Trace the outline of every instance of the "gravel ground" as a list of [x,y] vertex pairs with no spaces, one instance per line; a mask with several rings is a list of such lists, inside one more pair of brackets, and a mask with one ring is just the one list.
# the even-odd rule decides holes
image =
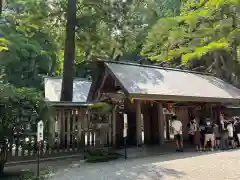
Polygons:
[[165,155],[145,158],[139,159],[130,159],[126,161],[122,160],[114,161],[105,163],[93,164],[83,164],[75,162],[70,164],[66,165],[66,167],[58,170],[53,175],[51,179],[54,180],[204,180],[240,180],[240,150],[234,150],[232,151],[218,152],[210,153],[212,152],[194,153],[175,153],[171,155]]

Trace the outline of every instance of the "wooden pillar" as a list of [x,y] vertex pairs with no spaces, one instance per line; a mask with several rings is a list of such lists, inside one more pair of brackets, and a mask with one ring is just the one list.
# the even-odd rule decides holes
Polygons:
[[157,106],[158,119],[159,135],[159,143],[160,145],[164,144],[164,119],[163,108],[162,103],[158,103]]
[[216,107],[216,120],[218,125],[220,125],[220,117],[221,109],[219,103]]
[[108,135],[108,145],[112,145],[112,115],[113,114],[109,113],[108,118],[109,123],[109,127],[108,130],[109,128]]
[[61,145],[64,146],[65,146],[65,110],[64,109],[60,109],[60,114],[61,120],[60,118],[61,122]]
[[49,144],[51,148],[53,147],[55,138],[55,125],[57,120],[57,116],[56,114],[55,118],[50,117],[52,118],[50,118],[49,127],[48,126],[49,130]]
[[90,126],[91,125],[90,122],[90,112],[89,110],[86,116],[86,122],[88,131],[87,135],[88,133],[87,138],[87,143],[88,145],[92,145],[92,130]]
[[149,113],[150,111],[149,104],[145,104],[143,108],[144,112],[143,111],[144,123],[144,144],[151,144],[151,122],[150,113]]
[[88,110],[87,110],[83,112],[83,122],[84,126],[83,124],[84,128],[84,136],[83,134],[84,138],[84,145],[88,146],[89,144],[90,132],[89,134],[90,131],[88,119],[88,114],[89,114]]
[[112,115],[112,142],[113,146],[117,147],[116,146],[116,110],[117,109],[113,108]]
[[61,117],[59,109],[57,109],[56,112],[56,116],[58,124],[57,130],[55,131],[57,131],[58,145],[62,142],[61,137],[61,133],[62,129],[61,125],[62,127]]
[[140,101],[136,101],[136,139],[137,143],[136,141],[137,146],[141,145],[142,143],[142,137],[141,122],[141,106]]
[[72,110],[73,114],[72,125],[72,131],[71,129],[72,135],[72,144],[74,148],[76,147],[76,143],[75,139],[77,136],[76,132],[77,128],[76,128],[77,114],[77,110],[75,109]]
[[83,144],[81,143],[82,139],[82,122],[83,122],[81,118],[81,115],[83,118],[83,114],[80,108],[78,109],[77,110],[77,128],[78,132],[77,130],[78,134],[77,138],[78,142],[78,148],[80,144]]
[[71,119],[71,110],[70,108],[67,112],[67,148],[71,147],[70,146],[70,136],[71,132],[70,125],[71,121],[70,123]]

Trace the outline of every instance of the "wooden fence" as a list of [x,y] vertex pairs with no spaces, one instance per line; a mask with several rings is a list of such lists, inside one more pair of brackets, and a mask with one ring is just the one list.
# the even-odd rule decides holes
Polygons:
[[[40,151],[40,156],[43,158],[56,157],[70,155],[75,155],[83,152],[86,147],[92,147],[96,146],[98,139],[99,132],[91,128],[90,123],[89,115],[86,109],[82,108],[56,108],[56,114],[55,118],[49,126],[48,129],[50,136],[45,137],[43,142],[41,142]],[[36,140],[36,133],[29,135],[21,135],[21,137],[9,138],[8,149],[8,161],[17,161],[37,159],[36,158],[37,153],[36,148],[37,141]],[[107,142],[104,143],[108,146],[111,146],[111,142],[110,142],[112,134],[107,131]]]

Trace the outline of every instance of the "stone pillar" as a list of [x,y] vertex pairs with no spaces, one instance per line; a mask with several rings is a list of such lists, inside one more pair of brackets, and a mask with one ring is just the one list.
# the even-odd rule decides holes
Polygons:
[[113,108],[112,115],[112,142],[113,146],[116,146],[116,110],[117,109]]
[[162,103],[158,103],[157,106],[158,119],[159,135],[159,143],[160,145],[164,144],[164,119],[163,108]]
[[140,101],[136,101],[136,139],[137,143],[136,141],[137,146],[142,145],[142,134],[141,119],[141,106]]

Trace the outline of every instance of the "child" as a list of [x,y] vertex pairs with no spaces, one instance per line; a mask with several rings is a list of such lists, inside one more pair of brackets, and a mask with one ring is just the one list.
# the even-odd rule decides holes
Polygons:
[[201,143],[202,145],[201,140],[201,134],[199,126],[198,126],[195,132],[194,137],[194,142],[196,147],[196,151],[201,151],[202,147]]

